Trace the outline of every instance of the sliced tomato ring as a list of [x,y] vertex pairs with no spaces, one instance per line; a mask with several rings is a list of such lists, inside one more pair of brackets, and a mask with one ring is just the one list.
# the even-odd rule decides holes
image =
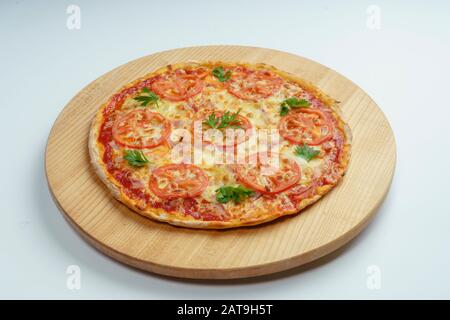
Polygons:
[[195,72],[188,73],[184,70],[176,70],[176,71],[160,75],[157,79],[154,80],[151,87],[153,91],[163,98],[174,102],[183,101],[200,93],[204,87],[204,82],[201,78],[207,75],[205,73]]
[[191,198],[200,195],[206,188],[208,184],[208,178],[204,171],[195,165],[187,164],[170,164],[159,167],[152,172],[149,183],[150,190],[157,196],[164,199],[185,198]]
[[323,112],[318,110],[302,108],[295,111],[282,118],[279,124],[280,135],[285,139],[293,143],[298,144],[318,145],[330,139],[333,133],[331,124]]
[[112,130],[114,140],[120,145],[135,149],[152,148],[161,145],[166,140],[170,133],[171,127],[170,122],[158,113],[152,112],[147,109],[138,108],[121,116],[114,122]]
[[[283,158],[278,154],[270,154],[269,157],[263,153],[258,153],[249,156],[246,161],[246,164],[240,164],[236,166],[236,171],[237,179],[245,186],[264,194],[277,194],[290,188],[296,184],[301,178],[301,170],[298,164],[294,160]],[[274,157],[278,157],[278,167],[269,159],[277,159]]]
[[[209,116],[214,115],[215,119],[220,118],[224,115],[225,111],[207,111],[204,116],[202,116],[196,121],[201,121],[202,135],[203,142],[207,144],[213,144],[219,147],[230,147],[235,146],[249,139],[249,138],[252,133],[252,129],[253,127],[250,121],[245,117],[241,115],[237,116],[235,121],[225,128],[215,129],[204,123],[204,122]],[[228,138],[226,133],[233,129],[232,135]],[[236,130],[243,130],[243,137],[239,132],[233,131]],[[220,136],[214,134],[220,131]],[[216,125],[220,126],[221,122]],[[208,131],[210,130],[218,130],[216,131]],[[193,124],[195,127],[195,120]],[[215,141],[220,139],[220,141]]]
[[226,81],[227,90],[236,97],[244,100],[255,101],[271,96],[279,90],[283,82],[282,78],[270,71],[266,70],[253,70],[243,67],[237,67],[232,70],[232,74],[230,80]]

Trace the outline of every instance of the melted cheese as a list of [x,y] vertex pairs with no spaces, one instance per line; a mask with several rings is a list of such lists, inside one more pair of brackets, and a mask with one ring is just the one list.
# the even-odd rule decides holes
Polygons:
[[[229,93],[226,89],[206,86],[202,92],[187,101],[177,102],[160,99],[157,104],[152,104],[147,106],[151,111],[160,113],[171,122],[172,130],[181,128],[191,130],[193,121],[202,109],[211,109],[234,112],[240,110],[240,114],[248,119],[255,129],[276,129],[281,117],[279,113],[282,101],[304,90],[299,85],[285,82],[278,92],[266,99],[255,102],[241,100]],[[234,185],[238,183],[230,165],[223,162],[225,161],[220,151],[215,153],[204,148],[202,162],[193,162],[203,169],[208,176],[209,184],[201,196],[205,200],[216,203],[216,190],[225,185]],[[134,170],[133,175],[144,183],[147,183],[152,170],[164,164],[181,162],[182,155],[173,156],[170,149],[166,144],[155,148],[144,151],[150,162],[150,166]],[[308,162],[294,154],[295,146],[280,138],[279,151],[283,156],[294,160],[301,167],[302,175],[300,183],[308,183],[314,173],[321,169],[322,161],[318,158]],[[261,198],[253,201],[246,201],[239,208],[240,214],[245,214],[246,209],[254,209],[268,205]],[[140,106],[139,102],[130,97],[124,103],[121,110],[125,112]],[[253,153],[247,142],[244,149],[248,153]],[[226,207],[231,210],[237,206],[229,202]],[[160,188],[164,187],[167,181],[161,181]],[[217,157],[222,158],[222,163],[217,163]],[[199,160],[192,157],[191,160]],[[153,137],[159,133],[155,132]]]

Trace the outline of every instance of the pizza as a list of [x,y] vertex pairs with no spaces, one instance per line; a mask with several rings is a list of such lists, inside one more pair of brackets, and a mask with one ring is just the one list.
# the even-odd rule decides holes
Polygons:
[[285,216],[295,214],[318,200],[339,183],[346,171],[350,158],[351,132],[341,116],[338,103],[309,82],[291,74],[265,64],[234,63],[217,61],[179,63],[162,67],[130,83],[119,90],[100,106],[93,120],[89,137],[89,151],[94,170],[116,199],[143,216],[159,221],[185,227],[219,229],[261,224]]

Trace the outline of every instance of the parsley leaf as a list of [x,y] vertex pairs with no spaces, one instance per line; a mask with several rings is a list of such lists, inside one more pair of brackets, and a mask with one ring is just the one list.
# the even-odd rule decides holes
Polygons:
[[308,162],[315,157],[320,153],[320,151],[311,147],[310,147],[306,144],[302,145],[304,146],[297,146],[294,152],[295,154],[296,155],[303,158],[304,159]]
[[145,166],[149,161],[148,159],[141,150],[125,150],[124,152],[125,154],[123,158],[128,161],[128,163],[132,166],[138,167]]
[[281,105],[280,110],[280,114],[281,116],[285,116],[289,111],[290,110],[288,106],[284,105]]
[[220,116],[219,118],[216,118],[214,113],[213,113],[208,116],[208,117],[203,123],[211,127],[211,128],[215,128],[217,127],[220,120]]
[[146,87],[142,89],[142,94],[134,98],[134,100],[141,102],[140,106],[148,106],[146,105],[155,103],[157,107],[159,107],[158,103],[159,97],[152,91],[151,91]]
[[241,110],[239,109],[237,112],[233,113],[229,112],[231,111],[226,111],[222,116],[218,117],[217,118],[214,112],[208,116],[208,117],[203,123],[209,126],[214,129],[221,129],[229,127],[234,129],[241,128],[240,124],[240,120],[238,119],[237,118]]
[[230,201],[232,201],[236,204],[240,203],[243,200],[248,197],[252,196],[255,192],[240,185],[236,186],[223,186],[216,190],[216,198],[218,202],[222,203],[226,203]]
[[219,82],[224,82],[230,79],[232,73],[231,70],[225,71],[221,65],[220,67],[213,68],[212,74],[216,77]]
[[295,97],[291,97],[284,100],[280,105],[280,114],[281,116],[285,116],[292,108],[302,108],[309,107],[311,104],[308,100],[304,99],[299,99]]

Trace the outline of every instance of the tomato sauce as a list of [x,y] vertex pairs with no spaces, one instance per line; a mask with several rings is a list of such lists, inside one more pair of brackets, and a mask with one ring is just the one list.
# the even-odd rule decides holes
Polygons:
[[105,108],[103,112],[104,120],[101,126],[98,141],[104,146],[103,158],[102,158],[108,172],[123,186],[124,186],[125,192],[128,196],[137,200],[142,200],[146,203],[149,201],[150,195],[146,193],[144,188],[136,188],[134,184],[138,181],[131,176],[131,171],[121,168],[117,168],[114,163],[112,146],[109,144],[113,141],[112,126],[115,111],[121,107],[127,95],[137,92],[139,87],[143,87],[142,81],[141,83],[133,87],[128,88],[117,94],[112,98],[110,103]]
[[[180,211],[197,219],[201,219],[205,221],[217,221],[226,220],[227,213],[223,206],[213,208],[214,204],[210,203],[199,203],[199,200],[194,198],[163,200],[157,199],[147,192],[145,187],[139,187],[139,181],[132,176],[132,171],[116,166],[114,159],[114,153],[111,144],[113,137],[112,127],[116,116],[116,111],[120,109],[127,97],[135,94],[145,87],[151,87],[160,76],[155,77],[143,80],[131,87],[123,89],[120,93],[115,94],[103,111],[103,123],[101,124],[98,141],[102,145],[104,150],[102,159],[108,172],[121,184],[126,195],[134,199],[145,203],[145,207],[149,205],[154,208],[160,208],[168,212]],[[344,146],[344,134],[340,130],[336,128],[337,122],[331,111],[317,98],[310,94],[305,92],[307,98],[312,104],[312,109],[318,109],[325,113],[327,118],[333,125],[335,132],[332,138],[327,142],[332,143],[331,148],[325,150],[325,156],[327,163],[327,170],[308,187],[297,185],[285,191],[289,199],[294,205],[298,205],[301,201],[314,195],[317,191],[317,187],[327,184],[334,178],[340,178],[337,167],[342,157],[342,153]],[[269,74],[266,80],[274,82],[271,94],[278,89],[277,79],[272,79]],[[186,70],[186,75],[193,75],[196,73],[191,70]],[[200,78],[204,78],[206,74],[201,76],[197,74]]]
[[188,199],[156,200],[148,193],[144,187],[136,187],[138,180],[132,177],[132,171],[125,168],[117,167],[114,162],[114,155],[111,143],[113,140],[113,124],[116,117],[115,112],[119,110],[128,96],[135,94],[145,87],[149,87],[155,81],[156,77],[144,80],[133,86],[125,89],[112,97],[109,103],[103,110],[103,122],[100,128],[98,142],[103,146],[104,150],[102,159],[108,172],[115,178],[117,182],[121,184],[126,195],[133,199],[144,202],[144,209],[148,204],[154,208],[160,208],[169,212],[182,210],[186,215],[190,215],[197,219],[201,219],[205,221],[222,220],[221,216],[216,215],[204,210],[203,206],[195,199]]

